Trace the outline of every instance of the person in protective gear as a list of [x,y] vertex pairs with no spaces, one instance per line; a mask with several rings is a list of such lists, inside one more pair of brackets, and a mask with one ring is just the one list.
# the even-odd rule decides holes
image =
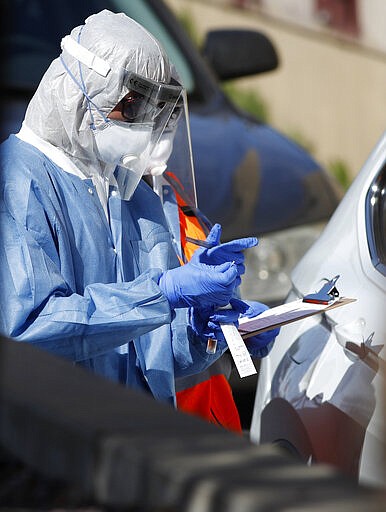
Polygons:
[[[170,63],[159,43],[140,25],[126,16],[105,10],[90,17],[62,40],[62,53],[49,67],[28,107],[21,130],[3,143],[0,150],[1,186],[0,229],[2,235],[0,275],[1,332],[16,340],[28,342],[72,361],[99,374],[133,387],[149,391],[158,399],[175,403],[175,378],[200,371],[212,364],[227,349],[218,320],[237,321],[240,312],[233,310],[216,313],[216,307],[228,304],[240,279],[240,269],[231,259],[220,264],[197,260],[181,267],[173,247],[172,239],[159,197],[141,178],[168,122],[172,119],[184,89],[172,79]],[[218,343],[216,354],[207,354],[206,349],[208,337],[217,337]]]
[[[168,162],[172,153],[174,138],[178,134],[177,152],[180,156],[184,143],[189,143],[189,137],[181,135],[189,124],[179,110],[179,121],[176,114],[163,133],[160,143],[153,151],[146,174],[151,176],[150,181],[162,200],[166,217],[172,233],[176,252],[182,264],[196,261],[208,264],[221,264],[231,259],[238,267],[240,274],[244,273],[244,251],[248,246],[248,239],[236,240],[221,244],[221,227],[218,223],[212,226],[210,222],[197,207],[195,195],[194,165],[189,166],[189,159],[173,158]],[[239,414],[229,382],[232,365],[230,354],[225,352],[216,362],[202,372],[176,379],[177,407],[184,411],[201,417],[212,423],[235,432],[242,433],[242,427]],[[276,329],[246,340],[247,348],[253,357],[261,358],[267,355],[280,329]],[[265,304],[257,302],[246,303],[232,298],[231,303],[234,309],[242,316],[254,317],[268,308]],[[203,309],[195,311],[191,324],[196,325],[205,323],[205,313],[202,318]],[[209,249],[197,249],[197,245],[190,242],[191,239],[205,240],[210,247]],[[173,67],[173,77],[178,80],[177,72]]]

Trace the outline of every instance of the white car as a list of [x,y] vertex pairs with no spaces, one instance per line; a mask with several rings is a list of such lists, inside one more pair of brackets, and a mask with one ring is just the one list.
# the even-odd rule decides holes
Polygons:
[[339,274],[336,286],[341,296],[356,298],[355,302],[283,327],[269,356],[262,360],[250,432],[252,441],[260,443],[277,442],[306,461],[331,463],[364,483],[385,487],[386,428],[385,423],[386,403],[384,393],[386,322],[386,131],[348,191],[320,237],[292,271],[292,289],[286,301],[294,300],[318,289],[328,280]]

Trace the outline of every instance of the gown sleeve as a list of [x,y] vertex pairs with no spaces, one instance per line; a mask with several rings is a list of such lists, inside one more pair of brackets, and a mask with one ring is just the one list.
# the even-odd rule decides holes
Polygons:
[[27,229],[24,221],[16,216],[19,201],[19,210],[23,209],[21,191],[17,197],[8,198],[14,207],[9,208],[6,201],[1,201],[0,212],[0,229],[3,242],[0,246],[0,323],[3,334],[19,341],[28,341],[56,354],[78,362],[104,353],[160,326],[171,322],[171,313],[168,301],[157,285],[161,270],[151,268],[132,281],[116,283],[97,283],[86,286],[82,294],[75,293],[73,284],[67,283],[61,272],[63,263],[50,223],[45,219],[43,211],[34,211],[30,204],[25,215],[36,213],[39,217],[39,235],[32,229]]

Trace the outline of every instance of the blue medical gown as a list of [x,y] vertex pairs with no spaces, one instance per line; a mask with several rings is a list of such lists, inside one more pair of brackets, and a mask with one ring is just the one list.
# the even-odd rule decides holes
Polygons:
[[92,182],[63,171],[39,150],[12,135],[0,148],[1,186],[0,228],[2,241],[0,257],[1,289],[0,295],[1,331],[16,340],[30,342],[41,348],[67,358],[99,374],[133,387],[150,390],[157,399],[174,401],[174,378],[203,370],[221,355],[220,349],[215,356],[206,354],[206,343],[194,335],[188,325],[188,309],[171,310],[157,283],[162,271],[179,265],[159,198],[146,183],[141,182],[130,201],[122,201],[115,190],[111,191],[108,204],[110,223],[107,219]]

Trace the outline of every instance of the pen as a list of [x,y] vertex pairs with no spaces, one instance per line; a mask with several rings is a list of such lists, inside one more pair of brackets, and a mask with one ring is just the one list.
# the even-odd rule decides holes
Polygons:
[[208,248],[208,249],[211,248],[215,247],[215,244],[213,244],[204,240],[194,238],[187,236],[186,237],[186,241],[201,247]]

